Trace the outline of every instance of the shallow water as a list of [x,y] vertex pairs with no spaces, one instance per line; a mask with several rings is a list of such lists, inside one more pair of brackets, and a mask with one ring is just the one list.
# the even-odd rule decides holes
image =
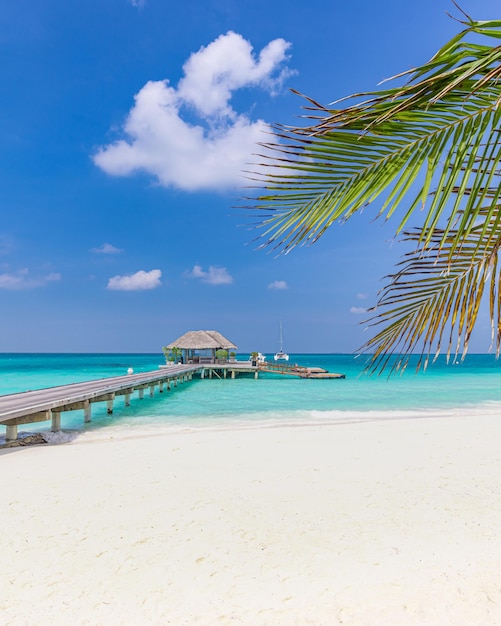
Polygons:
[[[206,428],[226,428],[304,424],[319,424],[380,419],[396,419],[427,416],[450,415],[458,412],[470,416],[501,412],[501,362],[490,355],[470,355],[463,364],[447,365],[442,358],[424,373],[416,374],[412,366],[403,374],[389,379],[385,376],[370,376],[364,373],[364,361],[351,355],[291,354],[291,361],[300,365],[322,367],[330,371],[347,374],[344,380],[308,380],[265,374],[258,379],[242,376],[235,379],[195,379],[168,392],[139,400],[133,396],[130,407],[125,407],[120,399],[116,401],[113,416],[107,416],[105,403],[93,404],[93,421],[84,425],[82,413],[78,411],[63,413],[62,424],[64,430],[83,432],[88,439],[145,435],[164,431]],[[137,372],[156,370],[163,360],[159,354],[0,354],[0,394],[9,393],[125,374],[130,366]],[[50,422],[23,427],[33,432],[49,430]]]

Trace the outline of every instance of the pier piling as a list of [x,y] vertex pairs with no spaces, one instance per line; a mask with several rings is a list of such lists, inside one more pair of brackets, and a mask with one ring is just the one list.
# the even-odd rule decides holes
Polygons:
[[17,424],[15,425],[7,425],[6,428],[6,441],[9,441],[16,440],[18,435],[18,428]]
[[61,412],[51,411],[47,413],[51,415],[51,431],[54,432],[59,432],[61,429]]
[[84,422],[87,423],[91,422],[91,404],[89,400],[85,400],[84,403]]

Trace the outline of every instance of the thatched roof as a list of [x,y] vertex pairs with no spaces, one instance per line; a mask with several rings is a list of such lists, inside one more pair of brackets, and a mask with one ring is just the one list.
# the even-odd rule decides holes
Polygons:
[[218,332],[213,330],[199,330],[197,331],[189,331],[177,339],[166,346],[169,350],[175,347],[182,349],[196,349],[200,350],[209,349],[235,349],[238,347]]

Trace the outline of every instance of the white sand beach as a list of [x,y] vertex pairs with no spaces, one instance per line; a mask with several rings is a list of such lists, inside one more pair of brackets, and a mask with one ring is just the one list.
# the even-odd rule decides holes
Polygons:
[[227,625],[272,626],[315,625],[481,626],[501,624],[501,419],[491,417],[473,418],[458,417],[399,420],[327,426],[191,432],[133,439],[86,442],[85,436],[67,445],[35,447],[2,451],[1,619],[2,625]]

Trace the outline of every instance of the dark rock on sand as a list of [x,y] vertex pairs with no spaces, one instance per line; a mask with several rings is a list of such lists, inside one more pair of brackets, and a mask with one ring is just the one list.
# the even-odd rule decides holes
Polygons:
[[42,435],[38,433],[30,435],[7,442],[0,447],[7,448],[25,446],[33,445],[46,444],[47,442]]

